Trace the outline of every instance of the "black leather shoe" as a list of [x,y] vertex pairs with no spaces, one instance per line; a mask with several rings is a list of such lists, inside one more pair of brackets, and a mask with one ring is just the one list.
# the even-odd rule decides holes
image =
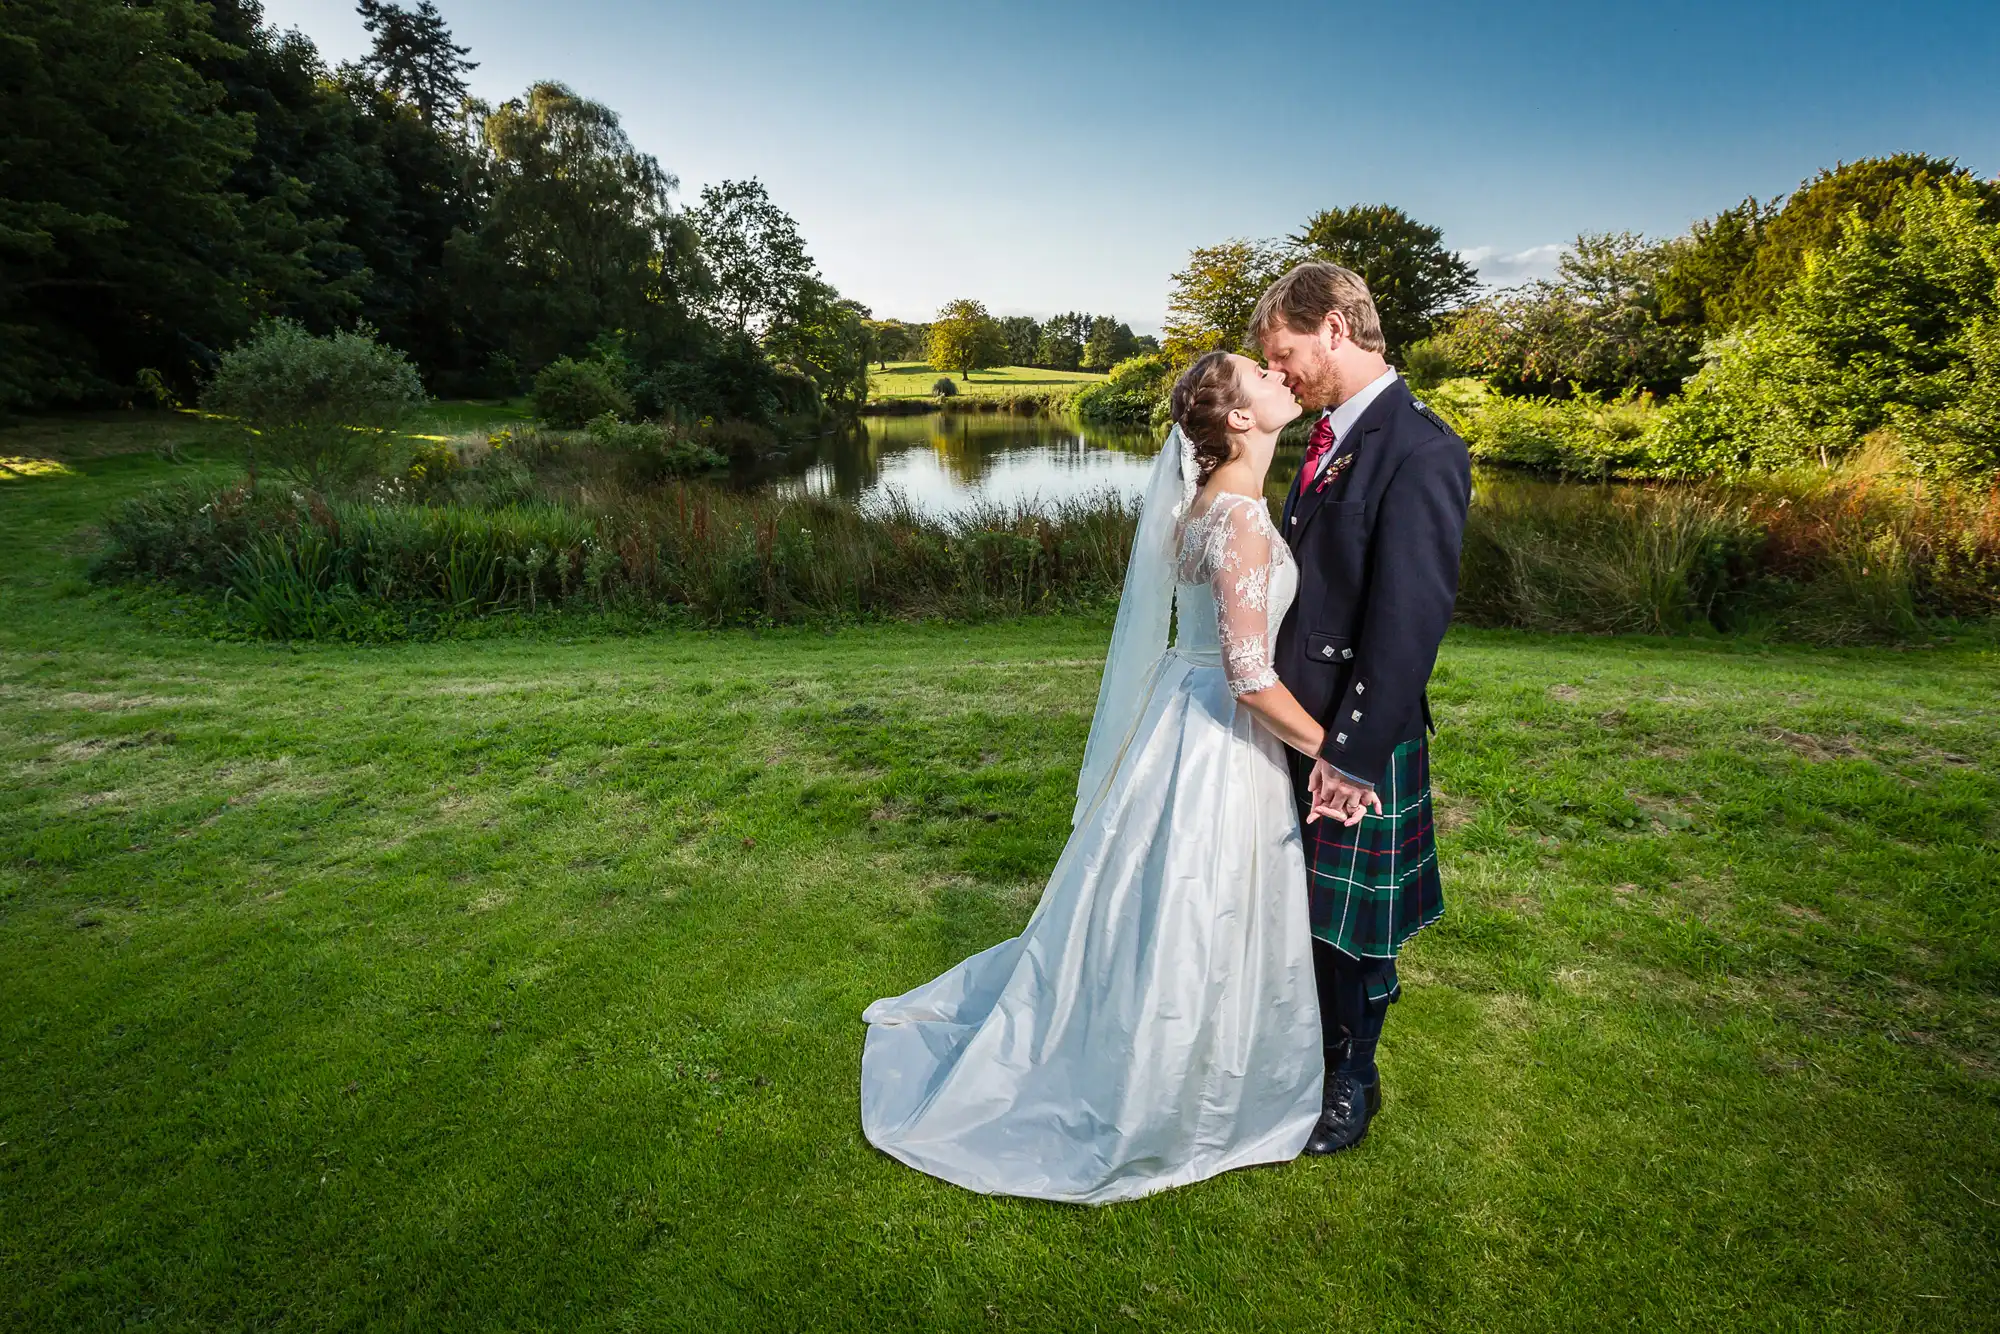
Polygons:
[[1380,1111],[1382,1100],[1379,1078],[1364,1085],[1355,1075],[1331,1072],[1326,1076],[1325,1097],[1322,1114],[1302,1152],[1312,1155],[1326,1155],[1352,1147],[1364,1138],[1371,1120]]

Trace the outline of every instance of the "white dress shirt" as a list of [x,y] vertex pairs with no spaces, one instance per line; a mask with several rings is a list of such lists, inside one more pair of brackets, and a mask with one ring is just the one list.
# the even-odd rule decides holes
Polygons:
[[1375,398],[1399,377],[1397,371],[1392,366],[1349,398],[1324,414],[1330,418],[1333,434],[1333,445],[1322,457],[1315,475],[1324,470],[1338,451],[1341,443],[1358,419]]

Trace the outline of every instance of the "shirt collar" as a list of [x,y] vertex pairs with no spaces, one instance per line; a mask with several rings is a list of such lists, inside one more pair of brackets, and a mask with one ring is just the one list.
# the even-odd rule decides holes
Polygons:
[[1392,367],[1365,386],[1347,400],[1328,412],[1335,446],[1344,439],[1355,423],[1376,397],[1398,378],[1397,371]]

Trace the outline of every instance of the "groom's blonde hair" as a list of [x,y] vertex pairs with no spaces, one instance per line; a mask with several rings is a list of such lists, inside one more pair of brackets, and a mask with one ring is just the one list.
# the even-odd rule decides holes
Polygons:
[[1364,350],[1380,353],[1386,351],[1379,315],[1364,278],[1351,270],[1329,262],[1311,261],[1300,263],[1270,285],[1256,305],[1248,330],[1252,342],[1261,342],[1263,334],[1281,323],[1298,333],[1311,333],[1318,329],[1330,312],[1340,313],[1353,343]]

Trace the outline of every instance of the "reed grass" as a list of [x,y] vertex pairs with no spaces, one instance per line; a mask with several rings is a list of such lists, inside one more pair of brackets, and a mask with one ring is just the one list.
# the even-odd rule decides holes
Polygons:
[[140,577],[167,581],[187,591],[217,594],[240,628],[259,637],[363,639],[417,633],[493,613],[563,607],[669,611],[707,626],[896,617],[988,618],[1087,605],[1115,597],[1137,515],[1114,496],[1040,511],[993,507],[938,520],[899,503],[866,512],[828,498],[747,497],[708,486],[675,484],[636,495],[577,486],[562,504],[540,500],[486,509],[464,504],[341,501],[233,487],[214,494],[171,488],[127,501],[107,522],[110,544],[96,568],[99,578]]
[[[344,500],[269,488],[180,486],[136,496],[109,515],[98,577],[157,581],[216,599],[234,629],[257,637],[358,640],[436,634],[475,618],[576,607],[669,616],[708,626],[874,618],[978,619],[1109,602],[1120,588],[1135,512],[1114,494],[1046,510],[990,509],[934,519],[898,502],[864,511],[837,499],[746,494],[661,472],[663,452],[581,434],[523,430],[435,439],[406,473]],[[1862,460],[1841,474],[1797,474],[1730,484],[1576,485],[1481,474],[1467,530],[1458,613],[1468,623],[1558,631],[1682,634],[1742,631],[1828,643],[1893,641],[2000,615],[2000,492],[1909,480],[1886,462]]]

